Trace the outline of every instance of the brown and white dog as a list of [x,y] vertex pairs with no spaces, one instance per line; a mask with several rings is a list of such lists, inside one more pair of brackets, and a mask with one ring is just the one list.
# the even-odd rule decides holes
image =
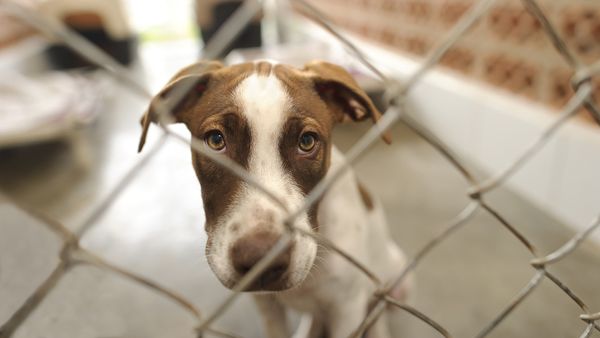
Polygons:
[[[180,70],[156,97],[167,98],[177,86],[193,83],[192,89],[174,109],[172,117],[186,125],[192,135],[203,141],[205,150],[223,154],[236,161],[282,201],[290,211],[301,206],[305,197],[317,183],[343,164],[344,158],[331,141],[332,128],[338,122],[349,119],[357,121],[370,118],[376,121],[381,115],[366,94],[343,68],[326,62],[311,62],[299,70],[290,66],[262,61],[225,67],[217,62],[201,62]],[[311,237],[295,234],[291,245],[256,281],[247,291],[255,291],[254,295],[265,322],[268,338],[289,337],[286,321],[285,306],[313,316],[309,337],[347,337],[365,317],[375,287],[372,282],[355,267],[336,254],[318,245]],[[211,269],[224,286],[231,288],[271,249],[284,231],[285,212],[263,194],[206,157],[192,151],[193,166],[200,182],[206,218],[205,228],[208,235],[206,254]],[[320,233],[375,272],[382,281],[390,281],[405,264],[404,255],[390,237],[380,204],[369,196],[352,172],[348,170],[317,203],[296,219],[295,227]],[[387,323],[380,319],[369,331],[369,337],[388,337]],[[145,116],[143,138],[154,115],[155,98]],[[404,299],[408,285],[401,285],[392,292],[397,298]]]

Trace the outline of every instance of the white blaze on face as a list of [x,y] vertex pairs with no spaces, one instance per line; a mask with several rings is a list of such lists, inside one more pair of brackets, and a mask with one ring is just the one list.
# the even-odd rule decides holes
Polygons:
[[[279,145],[290,104],[289,97],[279,79],[273,74],[266,76],[254,73],[242,81],[235,91],[235,101],[249,125],[251,138],[250,152],[248,162],[248,171],[261,184],[276,196],[292,211],[300,207],[305,198],[290,174],[284,168],[280,153]],[[262,193],[246,184],[243,184],[232,205],[215,234],[215,240],[220,242],[213,258],[218,261],[216,265],[227,276],[235,275],[230,263],[228,248],[240,237],[257,230],[265,230],[281,234],[285,230],[281,222],[285,217],[283,210]],[[316,245],[313,240],[296,234],[290,268],[290,284],[296,285],[306,277],[316,254]],[[310,231],[309,216],[305,213],[296,219],[295,225]],[[235,223],[239,230],[233,234],[231,230]]]
[[250,148],[249,165],[249,170],[259,181],[278,196],[285,196],[286,188],[292,187],[292,183],[283,168],[279,150],[279,141],[289,105],[288,96],[276,76],[260,76],[254,73],[240,83],[236,91],[236,101],[241,108],[244,116],[249,124],[252,143]]

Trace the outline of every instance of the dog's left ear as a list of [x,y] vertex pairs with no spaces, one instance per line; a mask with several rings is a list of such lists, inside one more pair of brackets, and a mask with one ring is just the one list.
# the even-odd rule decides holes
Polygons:
[[[335,115],[336,121],[341,122],[350,119],[354,121],[360,121],[370,118],[376,123],[381,118],[382,114],[375,106],[364,90],[362,90],[351,75],[343,68],[337,65],[322,61],[314,61],[305,65],[304,70],[313,78],[315,89],[331,110]],[[386,143],[391,144],[391,138],[387,132],[383,132],[382,138]]]
[[[182,69],[174,76],[169,81],[152,100],[148,108],[141,119],[142,129],[138,147],[138,152],[140,152],[144,146],[150,124],[157,121],[157,107],[160,101],[165,108],[170,108],[170,114],[174,117],[176,122],[182,122],[182,114],[197,102],[206,89],[212,72],[223,67],[221,63],[217,61],[201,61]],[[179,88],[188,90],[184,93],[177,93]],[[176,95],[181,97],[175,97]]]

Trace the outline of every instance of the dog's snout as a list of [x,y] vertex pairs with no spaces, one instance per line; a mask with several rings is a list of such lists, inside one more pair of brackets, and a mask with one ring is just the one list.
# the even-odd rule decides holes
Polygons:
[[[279,240],[280,236],[272,232],[256,232],[245,236],[237,240],[231,248],[231,256],[233,267],[239,274],[244,275],[265,256],[276,243]],[[279,283],[289,267],[291,258],[291,247],[289,247],[281,253],[260,276],[257,281],[259,282],[258,288],[271,288],[271,285]]]

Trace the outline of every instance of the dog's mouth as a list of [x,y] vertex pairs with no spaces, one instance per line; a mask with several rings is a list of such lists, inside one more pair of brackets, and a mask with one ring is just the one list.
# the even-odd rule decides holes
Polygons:
[[[246,287],[241,291],[246,292],[271,292],[284,291],[294,287],[299,283],[293,283],[290,278],[290,272],[284,267],[273,266],[275,267],[269,267],[259,275]],[[241,282],[242,282],[247,273],[251,273],[249,269],[245,274],[240,275],[236,278],[226,281],[221,280],[224,286],[230,289],[234,288]]]
[[[280,292],[295,288],[303,282],[304,278],[293,278],[292,276],[297,277],[304,274],[297,272],[291,271],[284,267],[272,266],[266,269],[252,280],[249,285],[244,288],[241,292]],[[243,274],[237,274],[234,276],[223,276],[213,268],[214,274],[225,287],[232,290],[238,286],[243,281],[246,274],[250,273],[250,269]]]
[[283,291],[288,289],[292,287],[291,283],[289,283],[289,278],[287,277],[287,273],[279,271],[276,269],[266,271],[258,277],[246,288],[242,291],[248,292],[267,291]]

